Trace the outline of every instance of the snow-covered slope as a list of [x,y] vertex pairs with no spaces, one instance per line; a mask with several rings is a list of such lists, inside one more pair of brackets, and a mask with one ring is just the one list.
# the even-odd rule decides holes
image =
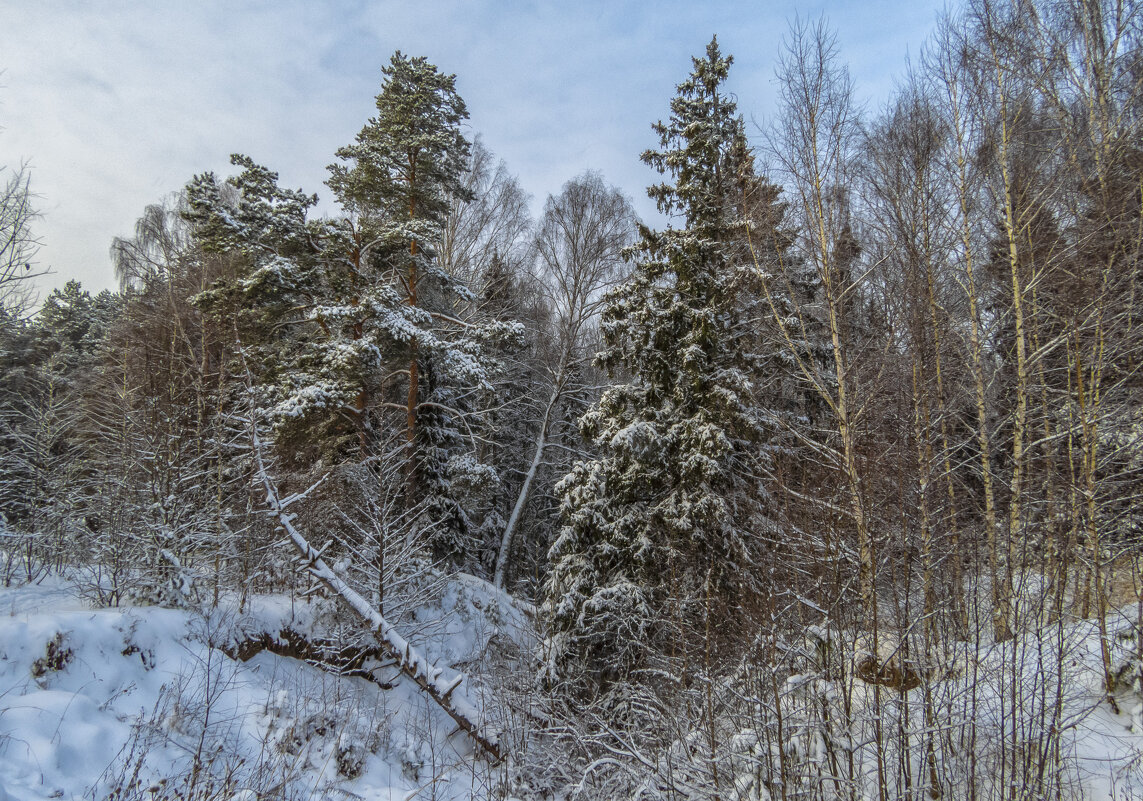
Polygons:
[[[377,681],[333,675],[297,659],[247,648],[239,660],[238,645],[288,629],[306,638],[345,641],[361,627],[348,618],[340,625],[332,603],[262,595],[249,600],[243,613],[225,607],[206,613],[150,607],[92,609],[66,581],[50,578],[41,584],[0,589],[0,801],[60,798],[122,801],[174,799],[488,799],[504,797],[508,778],[518,791],[536,767],[518,759],[509,769],[490,766],[453,722],[393,666],[366,665]],[[1063,665],[1060,755],[1078,798],[1143,799],[1143,699],[1132,617],[1111,620],[1115,666],[1123,669],[1117,714],[1102,695],[1098,627],[1086,620],[1056,630],[1058,642],[1026,636],[1003,644],[983,643],[957,661],[933,687],[937,707],[954,711],[959,699],[976,698],[972,715],[978,726],[979,774],[987,785],[989,750],[1013,724],[1034,741],[1038,718],[1024,714],[1043,705],[1025,698],[1016,717],[1005,714],[1002,700],[1014,698],[1005,674],[1018,681],[1021,698],[1054,689],[1056,665]],[[493,722],[503,719],[508,696],[482,690],[479,678],[490,659],[527,658],[529,623],[511,599],[476,578],[455,576],[438,582],[418,606],[400,612],[401,628],[435,665],[468,674],[467,694]],[[875,765],[869,738],[857,737],[854,756],[862,765]],[[858,682],[854,703],[871,704],[871,690]],[[1004,666],[1018,663],[1026,667],[1014,675]],[[521,670],[501,663],[495,671]]]
[[[329,606],[277,597],[255,598],[244,614],[222,611],[205,614],[156,608],[90,609],[66,582],[50,579],[38,585],[0,589],[0,801],[51,798],[129,799],[190,798],[463,798],[486,796],[496,773],[473,753],[472,745],[411,682],[382,667],[374,672],[389,688],[364,679],[334,676],[298,660],[262,651],[244,662],[227,655],[245,636],[287,628],[309,633]],[[514,632],[522,619],[506,599],[480,581],[452,580],[430,605],[415,610],[411,634],[439,665],[473,667],[495,635]],[[469,687],[470,697],[480,702],[479,688]]]

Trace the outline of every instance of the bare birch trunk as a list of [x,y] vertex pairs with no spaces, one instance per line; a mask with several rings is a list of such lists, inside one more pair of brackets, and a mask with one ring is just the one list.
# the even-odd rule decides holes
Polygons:
[[493,583],[495,587],[502,589],[506,578],[507,565],[515,532],[529,497],[532,485],[547,446],[547,436],[553,412],[563,393],[566,369],[565,362],[561,362],[541,423],[540,429],[535,440],[533,456],[509,518],[502,535],[494,575]]

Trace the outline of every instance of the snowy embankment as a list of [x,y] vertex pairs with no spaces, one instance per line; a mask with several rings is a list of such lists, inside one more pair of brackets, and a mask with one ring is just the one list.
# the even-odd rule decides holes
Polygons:
[[[241,662],[234,647],[246,638],[287,630],[316,634],[319,617],[329,615],[330,604],[273,597],[256,598],[243,615],[221,609],[207,614],[151,607],[90,609],[66,582],[50,578],[42,584],[0,589],[0,801],[51,798],[125,799],[196,798],[463,798],[486,796],[497,772],[473,753],[473,745],[440,708],[395,667],[375,662],[366,666],[373,679],[332,675],[301,660],[262,651]],[[503,596],[481,581],[448,581],[431,605],[415,610],[411,635],[437,665],[471,669],[497,634],[515,638],[522,619]],[[479,687],[468,687],[471,700],[480,702]]]
[[[338,676],[250,643],[288,631],[313,641],[348,642],[361,624],[335,613],[332,601],[301,601],[282,596],[254,597],[243,614],[223,608],[207,614],[150,607],[92,609],[67,582],[52,577],[40,584],[0,589],[0,801],[58,798],[124,801],[174,799],[447,799],[500,797],[504,771],[481,758],[473,741],[395,664],[374,658],[353,668],[372,678]],[[1063,765],[1076,798],[1143,799],[1143,696],[1133,615],[1109,620],[1115,667],[1121,679],[1115,712],[1103,694],[1098,626],[1084,620],[1001,643],[968,644],[931,688],[939,728],[953,729],[959,717],[968,713],[977,723],[976,775],[983,778],[982,798],[1001,797],[1006,789],[988,786],[1001,743],[1015,737],[1034,746],[1051,725],[1062,730],[1053,759]],[[479,579],[454,575],[401,617],[401,629],[432,664],[470,676],[465,688],[485,719],[495,723],[503,712],[475,678],[490,655],[526,654],[527,623],[510,599]],[[868,731],[848,732],[859,771],[873,788],[875,760]],[[956,776],[968,752],[943,751],[940,774]],[[888,728],[901,697],[884,691],[879,721]],[[872,688],[859,682],[855,703],[872,708]],[[924,753],[919,735],[913,743],[915,764]],[[1058,693],[1061,715],[1051,714]]]

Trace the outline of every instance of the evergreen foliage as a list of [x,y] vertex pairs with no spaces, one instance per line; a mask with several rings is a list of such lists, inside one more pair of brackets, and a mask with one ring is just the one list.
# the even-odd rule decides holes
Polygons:
[[631,281],[614,292],[604,314],[602,364],[627,382],[610,388],[581,421],[581,430],[601,451],[597,459],[577,463],[561,485],[563,530],[551,550],[546,604],[551,617],[548,670],[565,678],[580,665],[599,683],[628,677],[656,651],[686,653],[688,632],[709,599],[728,612],[742,601],[757,554],[749,533],[766,526],[758,447],[768,428],[753,403],[748,348],[750,328],[740,316],[742,295],[753,273],[744,255],[744,225],[740,202],[748,166],[743,121],[722,88],[732,61],[713,39],[672,102],[670,121],[654,125],[663,149],[645,153],[642,159],[672,179],[648,189],[662,211],[676,216],[684,227],[655,231],[641,227],[642,239],[630,253],[637,263]]

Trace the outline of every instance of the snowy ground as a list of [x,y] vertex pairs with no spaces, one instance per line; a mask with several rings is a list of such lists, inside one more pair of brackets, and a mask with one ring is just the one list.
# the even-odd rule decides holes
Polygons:
[[[0,801],[50,798],[155,799],[180,797],[253,799],[266,794],[289,798],[464,798],[485,796],[497,773],[475,756],[464,734],[407,680],[393,675],[394,688],[385,690],[363,679],[336,677],[297,660],[262,652],[245,663],[230,658],[219,648],[252,631],[275,631],[286,622],[303,631],[315,615],[315,605],[279,597],[259,598],[246,613],[201,614],[156,608],[90,609],[66,582],[51,578],[37,585],[0,589]],[[479,581],[452,581],[431,608],[416,610],[418,642],[440,666],[468,665],[485,651],[491,636],[520,622],[506,600]]]
[[[409,681],[384,668],[377,674],[394,685],[387,690],[363,679],[337,677],[296,660],[263,652],[242,663],[225,655],[230,646],[247,635],[289,627],[307,634],[329,625],[328,602],[309,603],[278,596],[256,597],[241,616],[233,610],[205,614],[149,607],[92,610],[66,581],[50,578],[37,585],[0,589],[0,801],[54,798],[129,801],[172,799],[449,799],[494,797],[504,773],[476,757],[472,743]],[[1116,713],[1102,696],[1098,628],[1082,621],[1057,630],[1057,642],[1026,637],[1000,645],[984,645],[934,689],[955,699],[975,685],[981,702],[974,717],[985,730],[1005,725],[1003,710],[988,701],[1004,690],[1004,665],[1024,664],[1018,690],[1029,698],[1055,686],[1056,646],[1066,650],[1062,755],[1074,768],[1077,797],[1143,801],[1143,698],[1133,615],[1110,620],[1116,666],[1126,666]],[[523,638],[526,622],[508,598],[475,578],[453,577],[403,618],[402,629],[441,667],[471,672],[488,653]],[[1020,724],[1034,738],[1037,722],[1030,717]],[[479,686],[471,686],[468,697],[480,703]],[[1015,663],[1007,648],[1023,649]]]

